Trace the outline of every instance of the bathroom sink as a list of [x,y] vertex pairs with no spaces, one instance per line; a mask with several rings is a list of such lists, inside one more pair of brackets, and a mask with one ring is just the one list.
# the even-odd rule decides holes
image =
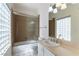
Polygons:
[[49,40],[45,40],[45,43],[47,43],[52,47],[58,47],[60,44]]

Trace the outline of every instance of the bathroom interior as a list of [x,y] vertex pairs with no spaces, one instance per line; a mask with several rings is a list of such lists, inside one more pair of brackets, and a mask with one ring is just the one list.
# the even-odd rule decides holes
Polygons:
[[[61,45],[62,46],[64,47],[69,46],[71,47],[67,47],[68,48],[73,50],[71,51],[74,51],[73,47],[78,48],[78,44],[79,40],[77,39],[79,39],[78,32],[79,31],[78,28],[79,30],[78,26],[79,22],[78,24],[79,15],[78,17],[79,11],[78,12],[79,4],[73,4],[69,3],[71,4],[66,4],[67,6],[65,7],[64,5],[64,9],[62,6],[61,10],[59,6],[57,9],[57,13],[56,10],[54,13],[53,11],[49,12],[48,26],[49,26],[48,34],[49,38],[48,39],[46,38],[47,39],[46,43],[49,43],[45,46],[50,45],[51,45],[50,47],[55,45],[55,48],[57,44],[57,47]],[[22,42],[22,41],[26,42],[24,41],[28,42],[26,41],[37,43],[39,41],[38,37],[40,36],[39,31],[40,33],[39,27],[40,29],[39,24],[40,21],[41,23],[40,19],[40,16],[36,17],[25,17],[21,18],[23,17],[19,15],[14,15],[14,19],[16,20],[16,25],[13,27],[15,27],[17,31],[16,30],[16,35],[15,35],[16,37],[14,41],[14,42],[18,42],[18,41]],[[49,53],[47,52],[46,54],[47,49],[48,48],[44,48],[44,46],[42,49],[42,44],[38,44],[34,47],[39,46],[37,47],[38,51],[36,55],[38,54],[40,57],[40,55],[45,56],[45,55],[48,56],[54,55],[56,54],[53,54],[57,52]],[[50,10],[52,5],[52,8],[54,8],[54,5],[50,4]],[[53,51],[51,50],[53,49],[48,47],[49,52],[50,51]],[[72,55],[74,54],[69,54],[70,52],[66,52],[69,53],[66,55]],[[56,42],[54,43],[56,44],[52,44],[52,41]],[[45,53],[41,50],[45,50],[44,49],[46,50]],[[58,55],[65,55],[60,52],[61,54]],[[25,20],[24,22],[24,18],[26,18]],[[43,43],[44,45],[44,42],[40,42]],[[65,44],[67,45],[65,46],[64,44]],[[16,14],[15,12],[14,14]],[[36,49],[35,50],[36,52]]]
[[54,3],[9,3],[5,4],[2,4],[2,6],[3,6],[7,5],[11,13],[11,40],[11,44],[10,48],[6,51],[5,56],[7,55],[16,56],[79,56],[79,3],[58,3],[60,4]]

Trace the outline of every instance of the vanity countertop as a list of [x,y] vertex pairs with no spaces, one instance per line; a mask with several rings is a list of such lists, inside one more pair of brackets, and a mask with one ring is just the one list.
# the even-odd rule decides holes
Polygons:
[[52,53],[56,56],[79,56],[79,48],[77,48],[74,46],[63,44],[60,45],[56,47],[52,47],[52,45],[50,45],[50,44],[45,42],[45,40],[40,40],[39,42],[42,46],[46,48]]

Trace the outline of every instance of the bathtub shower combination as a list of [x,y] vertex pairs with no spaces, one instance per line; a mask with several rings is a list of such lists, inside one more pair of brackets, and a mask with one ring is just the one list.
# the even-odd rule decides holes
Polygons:
[[37,56],[38,54],[38,45],[37,41],[32,41],[34,40],[30,41],[26,41],[15,43],[13,49],[13,56]]

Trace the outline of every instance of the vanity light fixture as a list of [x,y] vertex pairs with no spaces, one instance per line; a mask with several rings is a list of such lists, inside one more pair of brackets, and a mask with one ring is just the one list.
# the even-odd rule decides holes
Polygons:
[[61,8],[61,10],[63,10],[67,8],[67,5],[64,3],[62,3]]
[[60,3],[56,3],[56,8],[60,8],[62,4]]
[[50,6],[48,11],[50,12],[54,11],[53,10],[52,6]]
[[62,10],[66,9],[67,7],[68,6],[64,3],[56,3],[58,4],[54,4],[54,5],[49,7],[49,12],[57,13],[58,10],[56,9],[58,8]]
[[57,9],[56,7],[53,11],[53,13],[57,13]]

